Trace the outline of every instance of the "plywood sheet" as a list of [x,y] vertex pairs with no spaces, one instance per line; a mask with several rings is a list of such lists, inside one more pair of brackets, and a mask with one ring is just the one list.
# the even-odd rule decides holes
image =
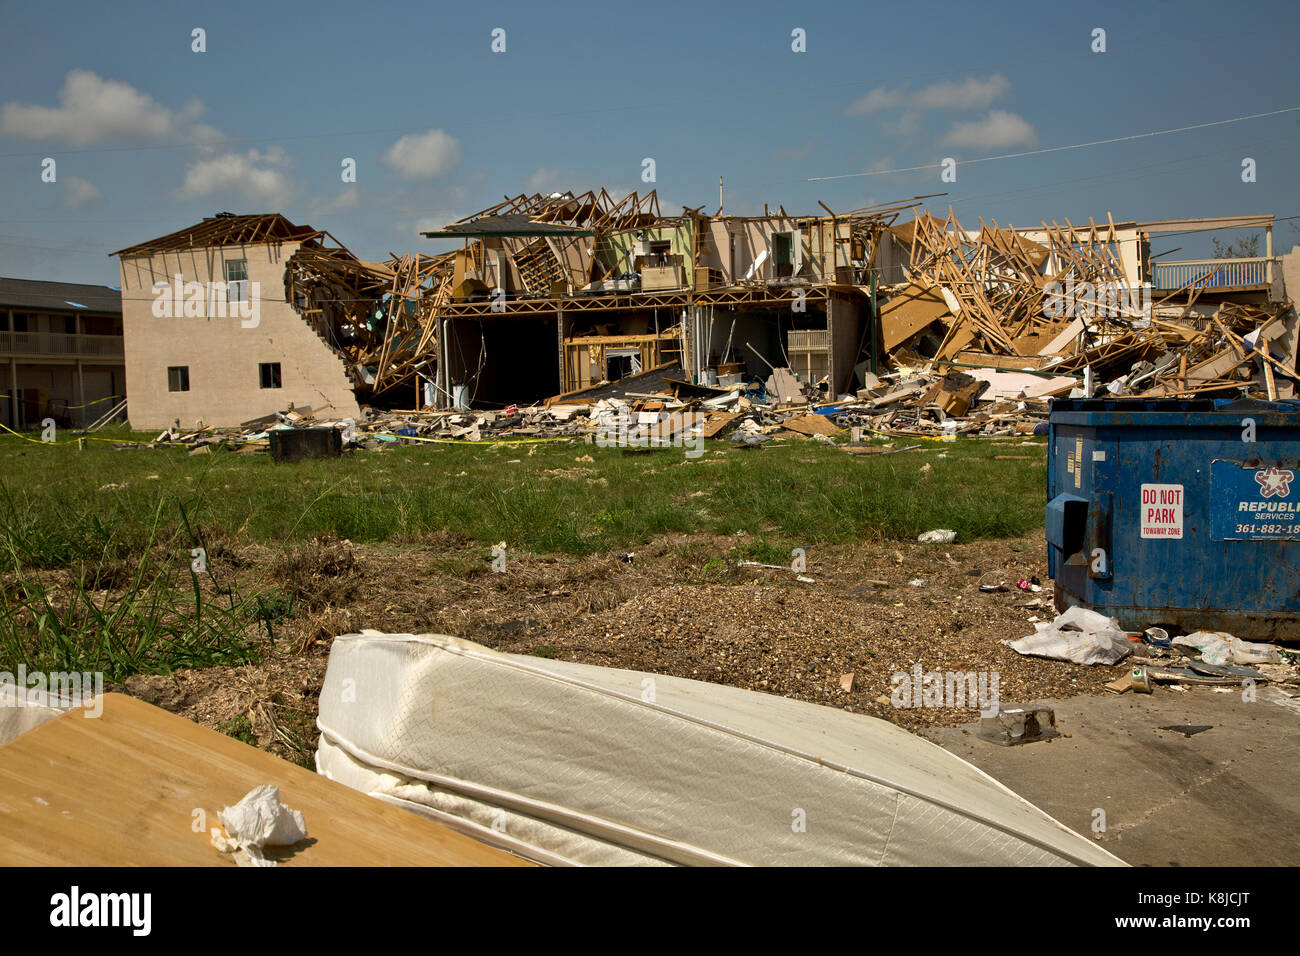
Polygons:
[[892,297],[880,309],[882,346],[885,351],[891,351],[940,318],[951,314],[948,306],[939,290],[913,283]]
[[47,722],[0,747],[0,865],[184,865],[233,866],[233,861],[210,846],[208,831],[194,831],[195,809],[204,811],[206,827],[219,826],[217,812],[260,784],[277,784],[284,804],[304,813],[310,840],[280,862],[284,865],[330,866],[527,865],[526,861],[366,795],[180,717],[124,695],[105,694],[102,717],[87,719],[79,708]]
[[806,436],[813,436],[818,435],[829,436],[838,434],[844,430],[836,426],[827,417],[822,415],[814,414],[790,419],[782,424],[785,429]]

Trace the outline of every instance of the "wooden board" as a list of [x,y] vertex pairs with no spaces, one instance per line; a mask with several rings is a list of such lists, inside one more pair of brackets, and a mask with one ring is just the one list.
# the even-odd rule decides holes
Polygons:
[[741,413],[724,413],[716,414],[709,418],[701,432],[701,437],[707,439],[712,438],[725,428],[729,424],[736,419],[740,417]]
[[817,435],[828,436],[839,434],[842,430],[833,424],[827,416],[812,414],[790,419],[783,423],[783,429],[807,436],[813,436]]
[[[310,838],[300,849],[266,853],[288,866],[531,865],[523,860],[160,709],[121,694],[105,694],[102,717],[87,719],[79,708],[51,720],[0,747],[0,865],[179,865],[234,866],[233,860],[210,846],[209,828],[221,825],[216,814],[260,784],[277,784],[284,805],[303,812]],[[206,816],[201,833],[192,828],[197,808]]]
[[882,336],[882,346],[888,353],[940,318],[951,315],[948,306],[938,289],[912,283],[889,299],[880,309]]

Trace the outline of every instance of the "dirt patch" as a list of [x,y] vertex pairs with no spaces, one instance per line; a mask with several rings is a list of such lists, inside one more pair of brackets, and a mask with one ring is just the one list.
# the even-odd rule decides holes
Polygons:
[[[686,677],[792,697],[880,717],[906,727],[955,726],[978,716],[974,707],[896,708],[890,701],[894,675],[922,671],[997,673],[999,698],[1005,703],[1100,692],[1113,671],[1021,657],[999,642],[1032,632],[1031,617],[1052,618],[1050,580],[1039,595],[1018,591],[1014,581],[1035,576],[1046,581],[1045,549],[1038,534],[1015,540],[935,546],[886,542],[808,549],[802,583],[793,569],[738,568],[735,549],[745,547],[746,536],[668,535],[632,552],[576,558],[508,553],[504,572],[493,573],[491,549],[465,540],[432,536],[420,546],[398,549],[327,540],[287,549],[245,546],[232,558],[294,597],[294,612],[278,622],[276,642],[259,664],[130,678],[126,692],[309,766],[315,739],[316,700],[333,637],[367,628],[396,633],[450,633],[499,650]],[[979,583],[1008,583],[1007,592],[981,593]],[[842,690],[841,677],[854,673],[852,691]]]

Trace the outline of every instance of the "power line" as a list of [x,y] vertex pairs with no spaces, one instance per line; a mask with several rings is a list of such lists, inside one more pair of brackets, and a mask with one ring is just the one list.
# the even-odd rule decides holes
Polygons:
[[[1098,185],[1115,182],[1129,181],[1147,176],[1181,172],[1191,169],[1214,165],[1225,157],[1239,155],[1240,148],[1217,153],[1205,153],[1131,167],[1120,167],[1089,176],[1073,178],[997,192],[978,194],[952,200],[949,204],[954,206],[967,204],[979,200],[1010,198],[1015,199],[1035,198],[1043,193],[1037,191],[1078,183],[1086,185]],[[1253,153],[1266,154],[1284,148],[1280,145],[1269,148],[1269,144],[1300,142],[1298,135],[1252,144],[1249,148]],[[1113,178],[1117,174],[1141,169],[1153,171],[1129,177]],[[1206,162],[1177,165],[1185,160],[1206,158],[1211,156],[1215,158]]]
[[[1158,130],[1079,143],[1055,146],[960,161],[959,167],[1008,159],[1012,159],[1111,144],[1214,127],[1300,111],[1300,105],[1276,110],[1162,130]],[[942,168],[944,164],[940,162],[915,166],[813,177],[803,179],[747,184],[739,184],[745,188],[756,188],[768,186],[830,181],[918,171]]]

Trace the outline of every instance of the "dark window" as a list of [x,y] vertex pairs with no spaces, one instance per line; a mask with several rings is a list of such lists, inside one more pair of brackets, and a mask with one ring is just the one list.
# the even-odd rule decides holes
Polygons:
[[259,363],[260,387],[265,389],[270,388],[281,388],[281,363]]
[[13,317],[13,331],[18,332],[25,332],[29,331],[29,323],[31,316],[26,313],[15,313]]
[[190,390],[189,381],[189,371],[188,366],[177,366],[173,367],[168,367],[168,390],[173,392]]

